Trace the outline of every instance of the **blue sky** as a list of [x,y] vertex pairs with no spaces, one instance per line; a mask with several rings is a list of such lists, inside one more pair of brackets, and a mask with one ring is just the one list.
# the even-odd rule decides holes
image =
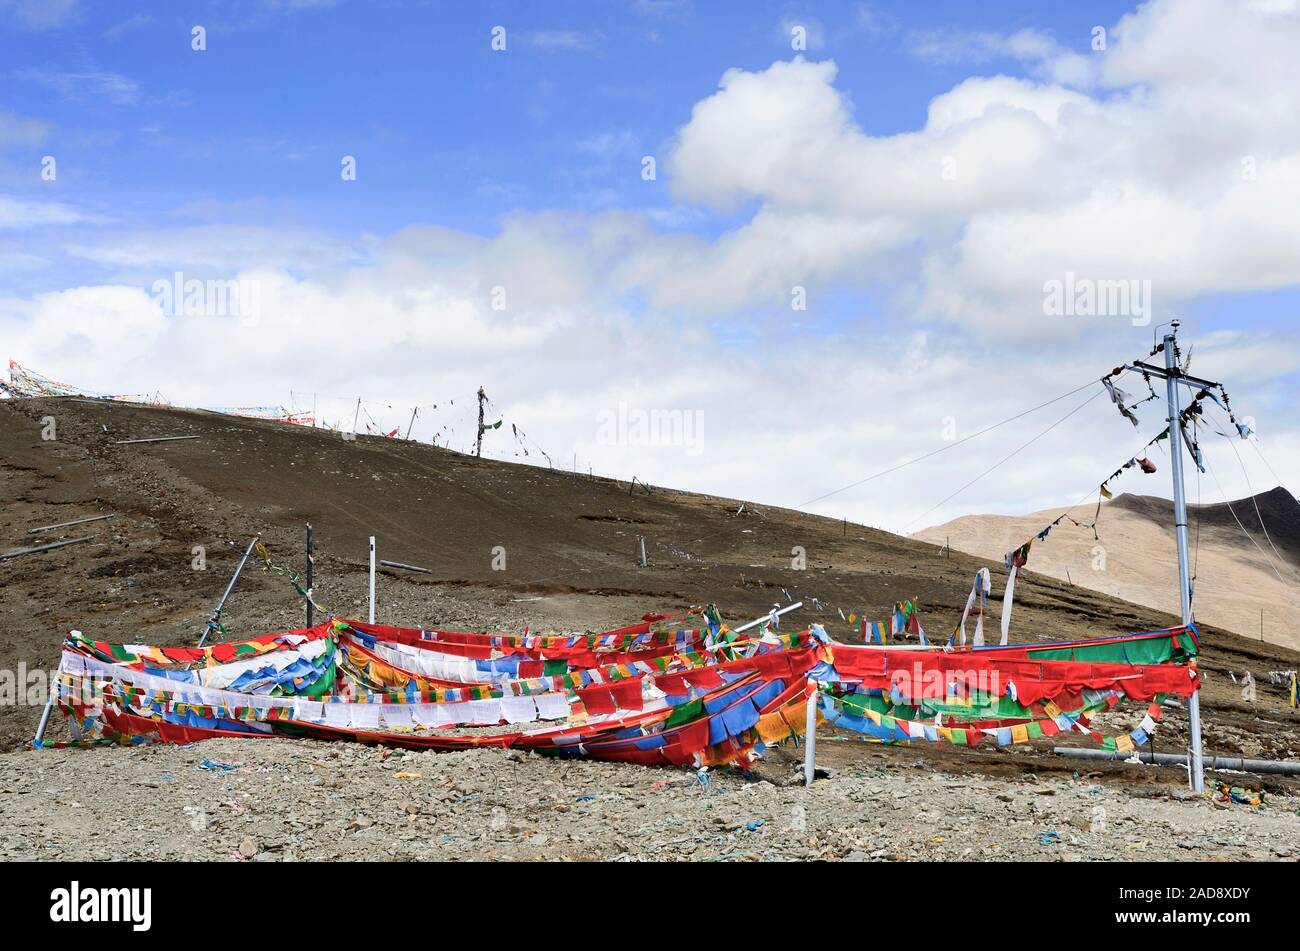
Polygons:
[[[105,4],[81,6],[55,29],[24,31],[16,10],[5,15],[0,60],[7,64],[2,103],[12,111],[36,115],[54,126],[45,148],[60,153],[60,195],[132,219],[209,214],[341,229],[392,230],[419,219],[486,235],[519,207],[597,210],[614,206],[670,209],[675,203],[663,186],[640,180],[640,157],[662,151],[697,99],[713,91],[726,68],[761,69],[792,54],[782,21],[804,22],[799,10],[782,3],[354,3],[294,7],[248,2]],[[968,75],[966,64],[922,61],[898,40],[913,31],[1049,29],[1085,48],[1091,25],[1118,18],[1124,4],[1096,4],[1086,14],[1065,4],[1007,3],[992,9],[956,2],[916,4],[819,3],[808,18],[814,54],[840,63],[839,87],[862,107],[855,117],[870,134],[893,134],[922,124],[930,98]],[[6,188],[39,193],[29,152],[26,167],[5,168]],[[340,188],[337,158],[346,153],[359,158],[357,188]],[[715,233],[730,220],[685,215],[681,226]],[[190,31],[196,23],[208,29],[207,51],[190,50]],[[498,24],[508,29],[505,54],[490,50],[490,30]],[[1006,56],[985,60],[988,70],[1016,69]]]
[[[1124,319],[1044,320],[1042,282],[1067,274],[1153,282],[1156,321],[1178,314],[1199,341],[1197,371],[1230,373],[1287,472],[1300,462],[1300,432],[1289,418],[1300,369],[1295,215],[1300,148],[1293,46],[1300,18],[1290,0],[1067,4],[690,2],[421,3],[308,0],[134,4],[0,0],[0,327],[14,357],[58,377],[117,392],[163,388],[178,400],[226,405],[285,400],[287,391],[356,393],[396,407],[488,384],[512,419],[611,474],[636,466],[662,481],[791,504],[931,447],[949,416],[968,432],[1146,351],[1152,327]],[[713,458],[736,458],[773,430],[817,469],[701,467],[682,445],[604,445],[593,435],[592,414],[622,404],[705,414]],[[1074,500],[1076,486],[1053,485],[1053,453],[1118,454],[1134,437],[1097,404],[1039,460],[958,500],[939,516],[980,508],[1020,511]],[[178,270],[208,280],[242,275],[261,282],[264,313],[255,329],[154,318],[149,287]],[[968,470],[943,466],[926,479],[835,499],[852,516],[898,526],[936,500]],[[972,467],[1015,446],[1011,432],[966,458]],[[318,348],[309,366],[286,360],[286,340]],[[511,290],[511,307],[496,316],[485,302],[496,285]],[[357,181],[340,179],[341,157],[356,157]],[[57,181],[41,180],[42,157],[57,158]],[[960,170],[949,187],[937,170],[950,157]],[[206,28],[206,51],[191,50],[193,26]],[[806,30],[807,50],[791,49],[791,27]],[[493,27],[506,28],[506,51],[491,49]],[[641,178],[645,155],[657,160],[656,181]],[[1097,27],[1107,30],[1108,50],[1091,48]],[[791,309],[796,285],[813,303]]]

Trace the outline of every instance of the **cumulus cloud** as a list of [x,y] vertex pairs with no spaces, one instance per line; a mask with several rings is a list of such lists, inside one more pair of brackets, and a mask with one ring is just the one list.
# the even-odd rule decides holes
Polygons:
[[[849,243],[837,253],[843,275],[901,246],[917,247],[917,314],[1014,334],[1041,331],[1043,283],[1071,272],[1094,279],[1150,280],[1168,309],[1200,293],[1277,287],[1300,282],[1300,220],[1290,211],[1300,205],[1300,92],[1287,51],[1300,48],[1300,10],[1283,2],[1232,8],[1205,0],[1174,4],[1156,0],[1113,26],[1106,51],[1093,54],[1087,70],[1047,35],[1027,30],[1009,37],[959,36],[929,54],[983,60],[997,53],[1038,62],[1043,78],[974,76],[932,100],[924,128],[891,136],[869,136],[858,125],[849,99],[836,86],[836,65],[797,58],[758,72],[731,70],[723,76],[718,92],[698,103],[679,133],[670,162],[674,192],[682,200],[730,211],[756,201],[757,213],[722,242],[753,252],[734,261],[740,269],[769,243],[778,257],[786,237],[767,227],[774,218],[802,222],[807,230],[837,233]],[[735,269],[732,284],[753,287],[752,301],[762,300],[768,290]],[[716,253],[698,263],[702,272],[719,269]],[[697,281],[712,286],[728,278],[717,273]]]

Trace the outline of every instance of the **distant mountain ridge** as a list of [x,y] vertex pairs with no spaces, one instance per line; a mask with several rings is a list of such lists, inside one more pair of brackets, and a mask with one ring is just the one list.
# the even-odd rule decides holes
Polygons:
[[[1198,520],[1202,527],[1223,528],[1240,534],[1242,528],[1254,536],[1261,545],[1268,548],[1264,532],[1281,553],[1289,557],[1293,564],[1300,565],[1300,502],[1284,487],[1278,486],[1265,492],[1228,503],[1189,506],[1189,531],[1194,533]],[[1163,526],[1172,525],[1173,509],[1172,500],[1149,496],[1123,494],[1112,500],[1111,507],[1121,508],[1150,519]],[[1263,515],[1263,528],[1259,520]]]
[[[1194,612],[1197,619],[1251,637],[1260,637],[1285,646],[1300,647],[1300,502],[1282,486],[1228,503],[1188,506],[1188,530],[1194,569]],[[1027,572],[1047,575],[1083,587],[1170,612],[1177,612],[1177,572],[1171,500],[1125,493],[1102,505],[1096,533],[1064,521],[1044,540],[1035,542],[1028,559]],[[921,531],[913,537],[939,544],[949,541],[953,548],[987,560],[1000,572],[1003,555],[1034,536],[1065,510],[1055,509],[1022,516],[974,515]]]

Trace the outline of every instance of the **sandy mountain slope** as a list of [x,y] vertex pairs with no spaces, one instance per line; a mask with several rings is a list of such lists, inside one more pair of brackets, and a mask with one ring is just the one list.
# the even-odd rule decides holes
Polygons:
[[[1300,647],[1300,503],[1282,487],[1231,503],[1189,507],[1189,541],[1193,549],[1196,572],[1194,609],[1198,620],[1256,639],[1262,636],[1267,641],[1293,648]],[[1172,522],[1172,503],[1164,499],[1124,494],[1103,505],[1096,531],[1064,521],[1043,541],[1035,541],[1027,567],[1033,572],[1169,613],[1177,611],[1177,565]],[[1063,512],[1058,508],[1025,516],[971,515],[919,532],[914,537],[943,545],[947,538],[955,550],[973,554],[1000,567],[1004,554],[1029,539]],[[1091,522],[1093,510],[1077,509],[1071,513],[1080,522]],[[1261,529],[1256,504],[1269,538]]]

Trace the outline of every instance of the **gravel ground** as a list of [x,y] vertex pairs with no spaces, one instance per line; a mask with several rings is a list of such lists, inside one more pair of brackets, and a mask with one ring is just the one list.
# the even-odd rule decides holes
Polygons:
[[[405,753],[345,744],[218,740],[190,746],[8,753],[0,757],[0,859],[159,859],[245,861],[442,859],[447,860],[837,860],[1274,860],[1300,857],[1299,799],[1269,796],[1263,806],[1225,805],[1166,784],[1176,772],[1128,766],[1122,772],[1157,775],[1116,783],[1121,774],[1025,773],[1016,778],[939,770],[916,749],[885,749],[854,744],[852,767],[830,769],[809,791],[795,781],[795,755],[780,751],[753,779],[723,772],[709,776],[707,788],[694,773],[554,758],[503,750]],[[202,768],[205,759],[234,768]]]

